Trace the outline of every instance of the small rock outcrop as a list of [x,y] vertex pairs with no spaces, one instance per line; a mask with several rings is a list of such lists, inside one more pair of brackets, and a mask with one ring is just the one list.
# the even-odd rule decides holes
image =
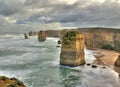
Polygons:
[[35,32],[31,31],[29,32],[28,33],[29,36],[34,36],[38,35],[38,32],[33,31]]
[[42,31],[41,30],[38,34],[38,40],[41,41],[45,41],[47,39],[47,35],[46,32]]
[[85,64],[84,55],[84,38],[83,34],[80,33],[76,31],[70,31],[66,33],[62,38],[61,55],[60,53],[60,64],[63,65],[74,66],[78,66],[84,64]]
[[58,40],[58,44],[61,44],[61,40]]
[[26,33],[24,35],[25,40],[26,39],[28,39],[28,37]]
[[14,78],[9,78],[5,76],[0,76],[0,87],[26,87],[24,84],[24,83],[17,79],[13,77]]
[[120,54],[117,59],[118,60],[116,60],[114,65],[120,67]]

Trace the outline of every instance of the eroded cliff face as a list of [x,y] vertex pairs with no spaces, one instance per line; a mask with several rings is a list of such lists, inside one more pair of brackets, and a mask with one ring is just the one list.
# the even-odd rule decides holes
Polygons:
[[85,43],[87,47],[96,48],[103,48],[101,47],[107,44],[110,44],[113,48],[114,46],[114,33],[108,30],[100,29],[89,29],[85,31],[83,31],[83,32],[85,36]]
[[62,44],[60,58],[60,64],[64,65],[73,66],[78,66],[85,63],[84,56],[84,36],[78,32],[76,31],[70,31],[66,33],[62,38]]
[[45,41],[47,39],[47,35],[46,32],[42,31],[41,30],[38,34],[38,40],[41,41]]
[[112,50],[120,51],[120,30],[118,29],[103,28],[88,28],[84,29],[80,28],[82,29],[77,29],[84,34],[85,38],[85,43],[86,47],[91,48],[100,48]]
[[[86,28],[72,29],[56,30],[47,30],[45,31],[48,37],[58,37],[62,38],[65,33],[69,31],[73,31],[75,30],[80,32],[84,34],[85,38],[85,43],[86,47],[91,48],[101,48],[105,49],[103,48],[107,49],[106,48],[115,50],[120,51],[120,29],[105,28],[101,28],[97,27],[99,28]],[[37,34],[38,36],[37,32],[29,32],[30,35],[35,35]]]

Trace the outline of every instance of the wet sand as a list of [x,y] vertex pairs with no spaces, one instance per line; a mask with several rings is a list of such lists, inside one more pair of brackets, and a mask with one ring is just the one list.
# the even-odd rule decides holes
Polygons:
[[120,74],[120,67],[118,67],[114,66],[115,61],[117,60],[118,56],[120,53],[119,53],[115,51],[107,50],[99,49],[95,49],[94,53],[93,51],[93,55],[94,55],[96,59],[93,63],[94,64],[96,64],[104,66],[112,67],[113,69],[114,70]]

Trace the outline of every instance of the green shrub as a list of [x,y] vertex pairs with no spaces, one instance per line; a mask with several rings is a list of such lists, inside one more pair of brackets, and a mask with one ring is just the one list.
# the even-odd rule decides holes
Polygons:
[[2,76],[1,79],[4,80],[4,81],[10,79],[8,77],[4,76]]
[[113,47],[109,44],[104,44],[106,45],[102,45],[101,49],[102,47],[102,49],[113,50]]
[[71,32],[67,32],[64,37],[71,38],[72,37],[76,37],[76,34],[79,32],[73,31],[69,31]]
[[17,78],[13,77],[11,78],[9,79],[11,80],[19,80]]
[[24,85],[22,81],[17,80],[16,83],[17,85],[22,86]]

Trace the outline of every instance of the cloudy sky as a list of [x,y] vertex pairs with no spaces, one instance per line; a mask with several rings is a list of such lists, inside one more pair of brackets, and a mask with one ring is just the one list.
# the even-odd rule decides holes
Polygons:
[[68,28],[75,27],[118,27],[119,29],[120,25],[120,0],[0,0],[0,31],[4,31],[3,32],[7,31],[11,31],[11,29],[18,31],[25,30],[35,30],[54,29]]

